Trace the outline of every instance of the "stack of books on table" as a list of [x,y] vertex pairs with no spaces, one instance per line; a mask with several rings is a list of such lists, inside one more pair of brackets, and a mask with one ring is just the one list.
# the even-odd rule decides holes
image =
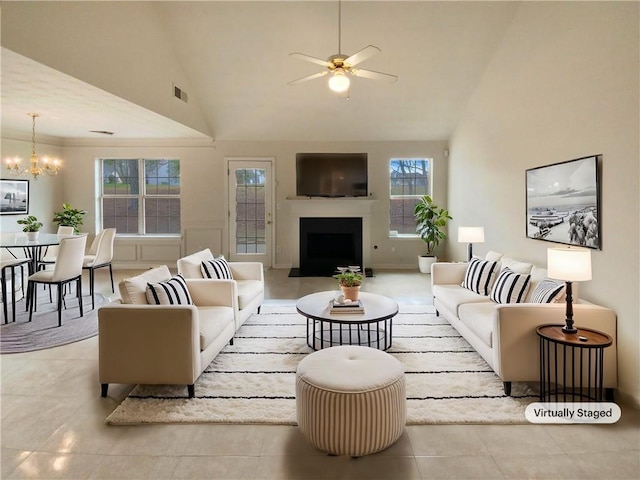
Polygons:
[[361,300],[354,301],[348,302],[340,302],[336,300],[332,300],[330,303],[330,314],[360,314],[364,313],[364,307]]

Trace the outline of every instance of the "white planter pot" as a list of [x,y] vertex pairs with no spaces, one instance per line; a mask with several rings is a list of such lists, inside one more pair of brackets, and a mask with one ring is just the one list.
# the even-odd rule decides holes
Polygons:
[[39,231],[35,231],[37,232],[25,232],[27,237],[28,242],[29,241],[33,241],[37,240],[39,233]]
[[436,262],[437,262],[437,257],[435,256],[418,256],[418,264],[420,272],[423,273],[430,274],[431,272],[431,265]]

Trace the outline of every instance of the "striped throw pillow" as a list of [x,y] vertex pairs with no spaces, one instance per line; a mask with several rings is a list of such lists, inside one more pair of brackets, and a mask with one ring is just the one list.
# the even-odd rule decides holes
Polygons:
[[501,304],[510,303],[519,303],[523,302],[530,285],[531,275],[516,273],[508,268],[501,269],[501,271],[491,291],[490,298],[494,301]]
[[212,260],[203,261],[201,264],[201,269],[203,278],[222,279],[232,279],[233,277],[228,263],[225,258],[222,256],[216,258]]
[[539,283],[533,292],[531,300],[534,303],[555,303],[559,301],[564,293],[565,287],[567,285],[549,279],[545,279]]
[[152,305],[192,305],[193,303],[187,288],[186,282],[183,276],[179,274],[167,281],[156,283],[147,283],[146,294],[148,303]]
[[461,285],[463,287],[481,295],[488,296],[490,291],[495,272],[498,267],[498,263],[494,261],[480,260],[479,258],[475,257],[470,260],[467,268],[464,279]]

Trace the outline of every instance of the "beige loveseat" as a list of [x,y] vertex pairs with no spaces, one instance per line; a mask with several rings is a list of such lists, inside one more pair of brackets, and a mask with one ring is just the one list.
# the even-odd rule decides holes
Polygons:
[[[259,312],[264,299],[264,282],[263,265],[259,262],[228,262],[233,283],[235,303],[234,312],[237,330],[253,313]],[[177,260],[178,272],[188,279],[203,279],[202,262],[214,260],[214,256],[208,248]],[[206,279],[211,282],[221,282],[229,280]]]
[[165,282],[173,277],[167,266],[161,266],[120,282],[119,286],[121,301],[102,306],[98,311],[99,331],[99,378],[102,388],[102,396],[106,397],[109,383],[134,384],[186,384],[190,399],[195,395],[194,382],[219,352],[231,341],[236,330],[234,314],[234,282],[229,280],[213,283],[200,279],[186,279],[186,285],[193,304],[189,305],[158,305],[148,304],[146,292],[148,283]]
[[[505,394],[510,395],[512,382],[538,382],[540,377],[539,337],[536,333],[536,327],[545,324],[565,324],[565,307],[564,296],[556,303],[532,303],[533,294],[540,282],[547,278],[547,270],[490,252],[489,259],[498,261],[497,272],[507,265],[519,273],[531,273],[531,283],[523,303],[498,304],[487,296],[476,293],[462,286],[467,269],[467,263],[434,263],[431,272],[432,292],[437,313],[447,319],[451,324],[487,362],[504,383]],[[612,310],[578,299],[576,284],[573,284],[573,303],[575,326],[595,329],[613,336],[613,345],[605,349],[604,368],[604,386],[607,390],[607,397],[612,398],[613,390],[617,385],[616,317]]]

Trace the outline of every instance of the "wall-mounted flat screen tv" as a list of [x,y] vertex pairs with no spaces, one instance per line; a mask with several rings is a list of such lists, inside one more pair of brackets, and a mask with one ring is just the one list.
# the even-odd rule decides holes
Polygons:
[[367,153],[297,153],[296,158],[296,195],[314,197],[359,197],[368,195],[368,174],[367,169],[368,157]]

